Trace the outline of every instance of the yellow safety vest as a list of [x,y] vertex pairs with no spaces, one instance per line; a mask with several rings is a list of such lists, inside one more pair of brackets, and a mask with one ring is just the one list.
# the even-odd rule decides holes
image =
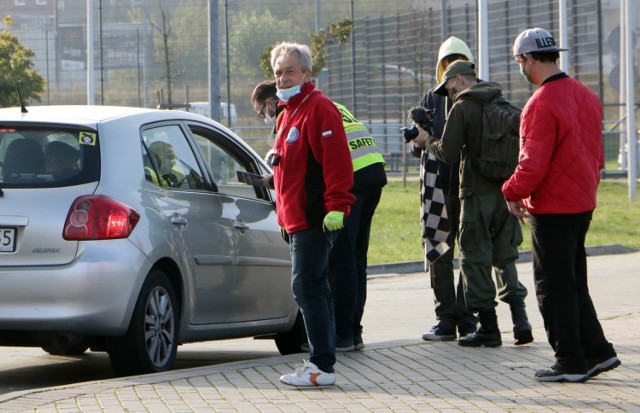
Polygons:
[[164,178],[159,179],[155,171],[152,167],[148,166],[144,166],[145,171],[146,179],[156,185],[164,187],[170,187],[172,186],[170,182],[169,182]]
[[354,172],[368,166],[377,163],[385,163],[383,156],[379,151],[375,140],[364,124],[360,122],[341,104],[334,102],[334,104],[338,109],[341,114],[346,135],[352,159]]

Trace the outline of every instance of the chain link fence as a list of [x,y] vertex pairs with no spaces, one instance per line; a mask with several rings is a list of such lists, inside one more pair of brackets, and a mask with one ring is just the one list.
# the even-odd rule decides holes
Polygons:
[[[391,172],[417,173],[417,160],[408,155],[399,129],[408,124],[407,113],[435,83],[435,68],[438,50],[442,41],[453,34],[468,43],[476,58],[478,49],[476,2],[455,1],[399,0],[392,2],[380,0],[304,0],[293,2],[282,0],[219,0],[221,101],[235,106],[238,119],[225,118],[220,121],[231,127],[261,153],[266,153],[268,128],[256,117],[249,100],[253,87],[267,77],[258,64],[260,55],[272,44],[285,40],[310,44],[309,34],[347,17],[354,21],[354,33],[346,46],[328,45],[327,65],[317,78],[318,86],[333,99],[345,105],[370,128],[386,157]],[[10,15],[13,21],[10,26],[0,22],[0,29],[7,29],[36,54],[35,67],[48,82],[40,104],[82,104],[87,102],[87,3],[92,4],[95,104],[155,107],[163,103],[178,106],[209,99],[208,0],[0,0],[3,17]],[[567,71],[599,94],[605,105],[604,141],[608,172],[621,169],[620,116],[615,78],[616,50],[611,45],[613,32],[619,20],[619,2],[603,0],[567,0],[569,64]],[[512,41],[525,27],[542,26],[558,37],[558,2],[547,0],[489,0],[488,7],[490,80],[502,84],[506,98],[521,107],[534,90],[520,76],[511,52]]]

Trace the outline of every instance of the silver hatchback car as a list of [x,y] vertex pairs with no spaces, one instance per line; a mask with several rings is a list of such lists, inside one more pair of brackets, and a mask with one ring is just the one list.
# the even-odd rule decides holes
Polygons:
[[124,375],[170,370],[180,343],[253,336],[274,337],[281,354],[297,353],[307,337],[290,286],[291,263],[288,245],[282,240],[276,219],[274,192],[252,183],[251,177],[269,172],[269,168],[247,144],[225,127],[205,117],[187,112],[99,106],[38,106],[21,113],[20,108],[0,109],[0,346],[37,346],[52,354],[80,354],[87,350],[107,351],[116,373]]

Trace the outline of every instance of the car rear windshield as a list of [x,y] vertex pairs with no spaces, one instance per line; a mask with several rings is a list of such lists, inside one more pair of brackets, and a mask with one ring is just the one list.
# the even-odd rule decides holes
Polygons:
[[32,127],[0,125],[0,187],[13,188],[52,187],[75,185],[99,180],[100,162],[98,138],[96,131],[65,128],[40,128]]

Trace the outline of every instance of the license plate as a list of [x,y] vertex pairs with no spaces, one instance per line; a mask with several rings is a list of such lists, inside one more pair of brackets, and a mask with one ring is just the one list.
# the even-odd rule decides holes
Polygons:
[[15,235],[16,231],[15,228],[0,228],[0,252],[11,252],[15,251]]

